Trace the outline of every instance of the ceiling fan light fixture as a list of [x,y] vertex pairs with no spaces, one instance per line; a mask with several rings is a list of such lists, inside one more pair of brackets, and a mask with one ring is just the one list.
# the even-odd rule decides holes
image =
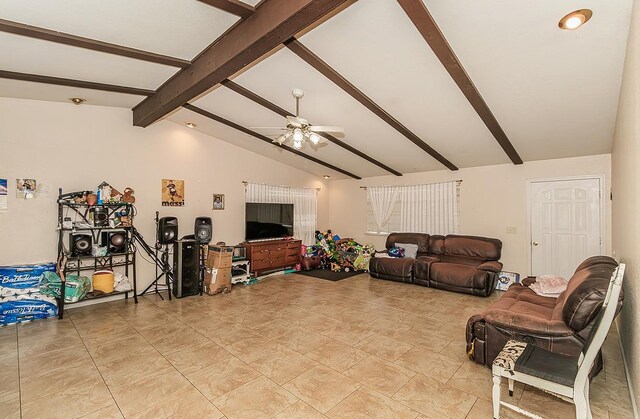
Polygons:
[[297,128],[293,130],[293,141],[301,143],[304,137],[302,130],[299,128]]
[[314,132],[311,132],[310,136],[309,134],[309,139],[313,145],[317,145],[320,141],[320,136]]
[[294,139],[292,144],[295,149],[300,150],[302,147],[302,141],[297,141]]
[[593,13],[590,9],[579,9],[568,14],[563,17],[558,23],[558,27],[565,30],[576,30],[587,22],[592,17]]

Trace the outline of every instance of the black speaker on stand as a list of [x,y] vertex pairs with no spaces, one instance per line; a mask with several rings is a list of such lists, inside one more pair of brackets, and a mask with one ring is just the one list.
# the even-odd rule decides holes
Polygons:
[[[169,256],[168,245],[176,242],[178,235],[178,221],[176,217],[165,217],[159,218],[159,212],[156,211],[155,219],[156,225],[156,242],[153,248],[146,243],[141,235],[134,229],[134,238],[151,257],[155,261],[156,279],[139,295],[143,295],[153,288],[153,292],[157,294],[164,300],[161,291],[167,291],[168,299],[172,300],[171,284],[176,282],[172,267],[169,263]],[[166,288],[159,287],[159,281],[164,275]]]
[[196,295],[200,292],[200,279],[201,255],[199,242],[195,240],[185,239],[174,242],[173,274],[174,278],[173,291],[173,295],[177,298],[182,298],[187,296]]
[[178,238],[178,221],[176,217],[163,217],[157,220],[157,242],[162,245],[174,243]]
[[203,244],[208,244],[212,239],[213,230],[212,223],[212,219],[209,217],[198,217],[195,219],[194,234],[196,240]]
[[206,268],[205,263],[205,247],[212,239],[213,232],[212,219],[209,217],[198,217],[195,219],[194,236],[201,246],[200,259],[200,274],[199,279],[200,295],[202,295],[203,291]]

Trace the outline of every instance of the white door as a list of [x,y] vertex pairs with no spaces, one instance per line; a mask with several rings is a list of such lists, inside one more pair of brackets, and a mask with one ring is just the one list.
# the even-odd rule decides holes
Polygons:
[[546,181],[532,182],[530,190],[531,262],[531,275],[555,274],[569,279],[580,262],[590,256],[601,254],[601,187],[599,178],[589,178],[576,180]]

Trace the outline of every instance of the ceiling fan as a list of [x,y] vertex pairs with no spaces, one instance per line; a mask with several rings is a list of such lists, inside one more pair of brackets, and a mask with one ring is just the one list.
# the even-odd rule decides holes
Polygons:
[[265,135],[277,137],[272,141],[281,145],[289,141],[295,149],[301,149],[303,145],[307,141],[311,143],[312,147],[316,147],[327,143],[321,143],[322,138],[322,134],[329,134],[336,137],[344,137],[344,128],[335,126],[325,126],[311,125],[306,119],[299,117],[299,101],[305,95],[302,89],[293,89],[292,94],[296,102],[296,116],[290,115],[286,117],[287,123],[285,127],[254,127],[255,130],[264,132]]

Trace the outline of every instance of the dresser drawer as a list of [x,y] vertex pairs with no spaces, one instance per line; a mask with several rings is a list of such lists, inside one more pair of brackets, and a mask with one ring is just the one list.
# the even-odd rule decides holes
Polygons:
[[295,255],[291,256],[287,256],[285,259],[285,263],[288,265],[295,265],[299,263],[300,263],[300,256],[298,255]]
[[271,266],[271,261],[270,259],[266,259],[264,260],[256,261],[252,261],[251,264],[251,270],[253,271],[257,271],[265,269],[269,269],[272,265]]

